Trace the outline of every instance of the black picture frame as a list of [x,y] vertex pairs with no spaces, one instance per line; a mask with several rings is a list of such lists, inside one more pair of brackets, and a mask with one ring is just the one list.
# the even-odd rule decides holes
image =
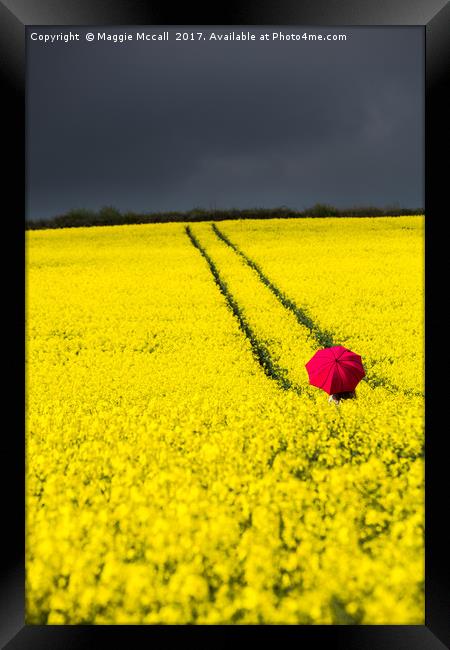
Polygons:
[[[0,0],[0,71],[2,86],[3,132],[11,137],[3,143],[4,173],[2,226],[4,238],[3,300],[5,333],[2,347],[6,380],[3,410],[13,415],[11,424],[3,426],[3,545],[0,590],[0,643],[9,650],[97,647],[101,642],[116,647],[132,647],[180,641],[194,643],[201,647],[251,641],[262,633],[266,642],[298,642],[308,648],[322,642],[333,648],[367,650],[436,650],[450,647],[449,535],[446,531],[446,481],[445,430],[440,428],[439,410],[445,403],[445,388],[437,381],[439,342],[446,342],[446,324],[439,311],[439,294],[445,287],[445,255],[440,255],[441,227],[445,217],[444,195],[446,168],[445,126],[446,106],[444,99],[446,63],[450,60],[450,7],[445,1],[393,0],[382,2],[367,0],[310,0],[300,3],[293,0],[279,0],[270,7],[268,3],[226,3],[226,7],[200,12],[189,3],[178,13],[171,12],[170,3],[157,4],[143,0],[65,0],[61,2],[46,0]],[[24,327],[26,321],[24,221],[25,209],[25,28],[30,25],[219,25],[242,26],[270,25],[289,26],[423,26],[426,35],[425,250],[426,409],[425,414],[426,446],[426,593],[425,626],[282,626],[230,626],[40,626],[24,625],[25,597],[24,543],[25,517],[25,443],[23,414],[25,410],[25,380],[22,370],[25,366]]]

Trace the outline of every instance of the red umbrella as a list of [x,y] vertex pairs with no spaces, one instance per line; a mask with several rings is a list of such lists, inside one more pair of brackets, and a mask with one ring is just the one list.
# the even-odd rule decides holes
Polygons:
[[309,377],[310,384],[322,389],[329,394],[352,391],[354,390],[360,381],[365,375],[365,371],[362,363],[361,356],[342,346],[335,346],[318,350],[310,360],[305,364]]

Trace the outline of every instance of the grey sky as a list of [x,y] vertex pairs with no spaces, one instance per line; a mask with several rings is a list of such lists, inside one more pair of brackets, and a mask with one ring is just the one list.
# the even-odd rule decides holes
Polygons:
[[[287,206],[302,209],[321,201],[341,207],[367,204],[382,206],[395,202],[408,208],[424,206],[424,71],[423,28],[294,28],[270,27],[218,28],[212,27],[170,28],[170,42],[86,42],[87,31],[116,33],[161,32],[164,28],[68,28],[40,27],[27,29],[27,218],[50,217],[73,208],[99,208],[104,205],[142,212],[210,208]],[[346,33],[347,41],[243,42],[175,41],[175,31],[253,33]],[[30,34],[57,34],[79,32],[80,42],[45,44],[30,40]]]

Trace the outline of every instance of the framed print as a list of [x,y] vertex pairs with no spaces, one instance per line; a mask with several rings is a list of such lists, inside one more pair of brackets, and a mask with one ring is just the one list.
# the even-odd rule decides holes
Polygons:
[[323,641],[338,648],[445,648],[450,644],[447,538],[445,531],[443,430],[438,409],[445,403],[445,385],[436,371],[443,367],[444,320],[437,312],[445,282],[439,243],[445,168],[444,79],[448,57],[449,8],[443,1],[424,7],[398,0],[385,8],[366,2],[293,4],[176,15],[149,3],[0,2],[0,54],[6,127],[5,240],[6,345],[7,393],[15,414],[5,429],[5,529],[1,589],[2,647],[13,649],[178,642],[209,643],[251,642],[257,636],[311,644]]

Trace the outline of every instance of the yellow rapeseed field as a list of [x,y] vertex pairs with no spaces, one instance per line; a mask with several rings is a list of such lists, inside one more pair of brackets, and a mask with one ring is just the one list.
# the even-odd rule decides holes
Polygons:
[[[424,624],[424,429],[423,216],[367,219],[326,219],[270,220],[77,228],[27,232],[26,391],[26,620],[28,624]],[[326,393],[309,385],[304,365],[318,348],[341,344],[361,355],[368,375],[357,387],[357,399],[329,405]]]

